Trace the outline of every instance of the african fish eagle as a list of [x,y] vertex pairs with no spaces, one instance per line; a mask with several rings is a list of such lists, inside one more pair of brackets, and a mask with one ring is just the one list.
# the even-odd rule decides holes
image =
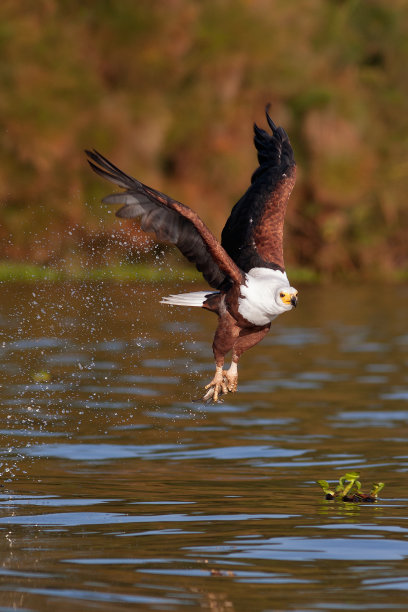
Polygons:
[[[124,204],[115,214],[122,218],[138,218],[144,231],[153,232],[158,240],[173,243],[189,261],[194,263],[213,290],[166,296],[161,303],[174,305],[202,307],[219,315],[213,342],[213,350],[216,368],[214,377],[206,387],[205,400],[218,401],[219,395],[236,391],[238,380],[238,362],[242,354],[261,340],[267,334],[273,319],[297,305],[297,290],[290,286],[284,267],[283,252],[283,234],[284,218],[288,199],[295,183],[296,167],[292,147],[284,129],[274,124],[266,106],[266,118],[272,134],[254,125],[254,143],[257,150],[259,166],[253,174],[249,188],[233,208],[222,232],[220,243],[194,211],[185,205],[127,175],[97,151],[86,151],[91,168],[99,175],[124,189],[124,192],[109,195],[102,200],[105,204]],[[232,361],[228,370],[224,370],[225,355],[232,350]]]

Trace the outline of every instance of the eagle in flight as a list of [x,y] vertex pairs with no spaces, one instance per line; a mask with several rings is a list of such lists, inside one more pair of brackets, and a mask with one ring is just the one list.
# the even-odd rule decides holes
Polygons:
[[[298,293],[289,283],[284,267],[283,252],[283,231],[286,206],[295,183],[296,166],[290,142],[284,128],[275,126],[266,107],[266,117],[271,134],[254,124],[254,143],[257,150],[259,165],[253,174],[249,188],[233,208],[222,232],[221,243],[213,234],[194,211],[187,206],[127,175],[97,151],[86,151],[91,168],[99,175],[125,190],[105,197],[102,201],[110,205],[123,204],[115,214],[121,218],[139,219],[142,230],[155,233],[158,240],[173,243],[190,262],[200,271],[212,290],[173,295],[163,298],[163,304],[201,307],[218,314],[218,322],[213,341],[213,350],[216,369],[212,381],[207,385],[204,400],[218,401],[220,395],[236,391],[238,382],[238,362],[242,354],[261,340],[268,332],[273,319],[296,306]],[[232,361],[229,369],[224,370],[225,355],[232,351]]]

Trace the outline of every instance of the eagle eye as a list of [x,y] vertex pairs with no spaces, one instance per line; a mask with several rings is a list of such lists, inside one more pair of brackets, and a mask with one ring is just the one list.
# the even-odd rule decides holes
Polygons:
[[280,296],[281,298],[285,297],[285,293],[284,292],[280,292]]

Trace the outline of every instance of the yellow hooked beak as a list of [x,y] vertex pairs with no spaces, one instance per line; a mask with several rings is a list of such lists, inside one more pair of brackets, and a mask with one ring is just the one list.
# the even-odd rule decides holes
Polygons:
[[297,305],[298,299],[298,292],[292,293],[282,291],[280,294],[281,299],[283,303],[287,305],[291,305],[294,307],[298,306]]

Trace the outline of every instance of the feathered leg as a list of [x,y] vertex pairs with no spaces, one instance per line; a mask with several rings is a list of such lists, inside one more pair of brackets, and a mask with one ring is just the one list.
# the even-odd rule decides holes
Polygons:
[[240,333],[233,346],[232,351],[232,361],[229,369],[223,373],[226,380],[226,384],[228,391],[233,392],[237,391],[238,381],[238,362],[243,352],[254,346],[263,339],[270,329],[270,324],[263,327],[247,328],[240,329]]
[[217,401],[220,393],[228,393],[228,383],[225,382],[223,368],[226,354],[233,348],[235,342],[239,336],[240,330],[234,318],[226,311],[220,316],[214,337],[213,344],[213,350],[216,366],[215,374],[213,379],[205,388],[207,391],[203,399]]
[[[205,387],[207,391],[203,399],[217,401],[220,394],[237,391],[238,382],[238,363],[241,356],[245,351],[254,346],[264,338],[270,328],[270,324],[261,327],[257,326],[246,328],[239,327],[235,319],[227,311],[220,316],[213,342],[213,349],[216,365],[216,371],[213,380]],[[232,349],[232,361],[229,370],[223,370],[225,358],[225,355]]]

